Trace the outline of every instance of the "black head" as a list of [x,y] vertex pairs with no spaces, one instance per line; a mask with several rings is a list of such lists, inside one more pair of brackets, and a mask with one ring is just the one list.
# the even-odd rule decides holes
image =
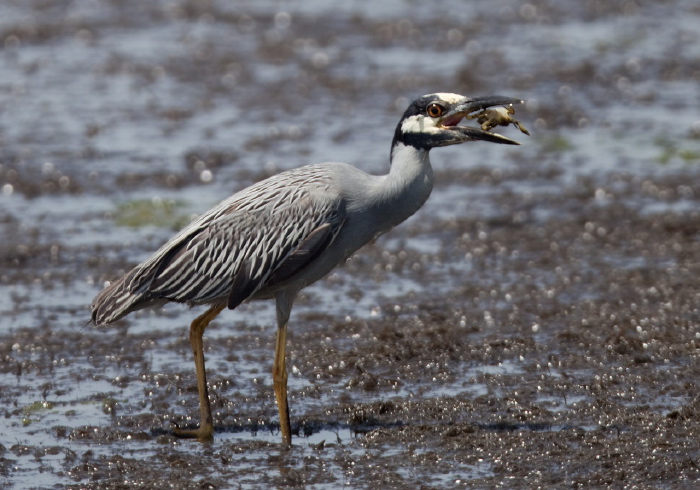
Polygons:
[[474,112],[494,106],[521,104],[522,100],[500,96],[493,96],[470,98],[456,94],[446,93],[436,93],[423,96],[413,101],[409,106],[402,117],[396,129],[392,146],[401,143],[420,149],[428,150],[434,147],[445,146],[477,140],[482,140],[496,143],[517,145],[520,143],[500,135],[474,127],[456,126],[464,117]]

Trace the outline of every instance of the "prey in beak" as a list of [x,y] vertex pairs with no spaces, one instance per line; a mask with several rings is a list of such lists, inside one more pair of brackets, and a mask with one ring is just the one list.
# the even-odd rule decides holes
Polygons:
[[[531,133],[513,116],[515,112],[514,105],[523,104],[522,100],[509,97],[497,96],[487,96],[475,98],[465,98],[445,112],[439,120],[439,126],[445,129],[457,132],[459,137],[455,138],[462,141],[481,140],[497,143],[516,145],[521,144],[516,141],[496,133],[489,132],[493,127],[513,125],[526,135]],[[482,128],[464,126],[457,126],[462,119],[476,119]]]
[[[501,96],[489,96],[472,98],[450,93],[435,93],[423,96],[416,100],[408,107],[395,131],[394,144],[401,143],[425,150],[479,140],[502,144],[519,145],[516,141],[491,131],[494,127],[513,124],[527,135],[527,130],[514,117],[515,111],[514,107],[523,103],[520,99]],[[458,124],[465,119],[476,119],[481,127],[472,127]]]

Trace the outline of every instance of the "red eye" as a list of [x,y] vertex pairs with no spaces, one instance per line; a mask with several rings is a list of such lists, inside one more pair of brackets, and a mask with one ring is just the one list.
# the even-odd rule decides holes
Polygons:
[[439,117],[443,114],[444,110],[444,108],[438,104],[436,103],[432,103],[427,107],[426,111],[429,116],[434,118]]

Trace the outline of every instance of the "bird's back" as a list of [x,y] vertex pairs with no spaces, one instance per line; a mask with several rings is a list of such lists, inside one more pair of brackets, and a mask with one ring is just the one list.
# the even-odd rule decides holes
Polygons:
[[[346,217],[346,202],[337,175],[348,171],[339,169],[339,164],[322,164],[297,168],[268,178],[234,194],[188,225],[145,261],[103,290],[92,302],[92,317],[96,324],[110,323],[137,309],[172,301],[194,304],[217,302],[229,297],[239,272],[245,271],[245,284],[239,285],[245,297],[236,299],[237,304],[263,289],[269,289],[276,278],[288,282],[295,276],[288,263],[300,270],[303,261],[317,257],[291,257],[315,230],[320,230],[315,238],[317,243],[307,243],[307,247],[329,247]],[[285,274],[275,273],[286,261],[288,265]],[[312,250],[317,255],[324,250]]]

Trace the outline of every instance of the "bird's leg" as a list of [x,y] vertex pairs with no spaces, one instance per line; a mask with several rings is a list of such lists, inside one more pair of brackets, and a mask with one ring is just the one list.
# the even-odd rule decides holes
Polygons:
[[286,333],[286,324],[278,328],[274,362],[273,367],[273,383],[279,411],[280,423],[280,428],[282,435],[283,443],[288,445],[291,444],[291,429],[288,404],[287,395],[287,376],[285,355]]
[[212,438],[213,434],[213,423],[207,385],[202,341],[204,330],[213,319],[225,308],[226,304],[218,304],[212,306],[204,313],[198,317],[191,323],[190,330],[190,342],[194,356],[199,395],[201,420],[199,428],[190,430],[178,429],[174,430],[174,435],[182,437],[196,438],[202,440],[208,440]]
[[282,436],[282,442],[286,445],[291,445],[291,428],[287,395],[287,381],[288,379],[286,367],[286,337],[287,325],[291,309],[292,300],[287,297],[277,296],[277,318],[278,326],[274,361],[272,375],[273,373],[273,382],[278,408],[280,420],[280,429]]

